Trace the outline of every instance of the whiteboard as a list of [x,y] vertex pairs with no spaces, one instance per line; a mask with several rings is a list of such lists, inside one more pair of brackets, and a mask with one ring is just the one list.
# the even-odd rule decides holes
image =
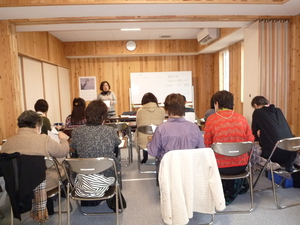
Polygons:
[[136,73],[130,73],[131,91],[130,95],[131,97],[131,104],[136,105],[141,104],[141,99],[145,93],[150,92],[154,94],[157,98],[159,103],[163,103],[167,95],[174,93],[179,93],[185,96],[188,102],[193,102],[192,71],[181,71],[179,72],[158,72]]

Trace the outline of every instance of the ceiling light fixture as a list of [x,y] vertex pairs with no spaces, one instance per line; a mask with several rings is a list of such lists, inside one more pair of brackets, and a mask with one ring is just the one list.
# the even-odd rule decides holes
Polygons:
[[139,31],[142,29],[140,28],[122,28],[121,31]]

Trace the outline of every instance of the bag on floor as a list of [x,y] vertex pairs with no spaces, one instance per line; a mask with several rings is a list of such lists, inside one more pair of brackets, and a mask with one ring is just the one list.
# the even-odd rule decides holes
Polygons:
[[296,188],[300,188],[300,172],[295,172],[297,173],[292,173],[293,183],[293,187]]
[[[116,203],[115,205],[116,199],[116,195],[115,195],[111,198],[106,200],[106,202],[109,208],[113,210],[115,213],[116,211]],[[126,200],[125,199],[123,195],[122,194],[121,192],[121,200],[123,204],[123,208],[124,210],[127,206]],[[120,198],[118,199],[119,201],[119,208],[120,210],[121,206]]]

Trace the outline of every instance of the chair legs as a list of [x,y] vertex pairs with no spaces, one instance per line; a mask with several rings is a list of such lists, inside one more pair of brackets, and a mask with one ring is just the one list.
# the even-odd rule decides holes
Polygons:
[[211,219],[208,223],[202,224],[198,224],[201,225],[212,225],[213,223],[214,218],[214,214],[209,214],[211,215]]
[[[141,165],[141,151],[144,151],[142,148],[138,147],[138,160],[137,164],[138,162],[138,167],[139,173],[156,173],[156,170],[142,170]],[[153,165],[156,163],[149,163],[146,165]]]
[[[272,186],[270,187],[263,188],[261,189],[255,190],[255,192],[259,192],[267,190],[271,190],[272,189],[273,196],[274,200],[274,203],[277,208],[278,209],[282,209],[298,205],[300,205],[300,202],[295,203],[286,205],[283,205],[279,204],[278,198],[277,195],[277,187],[278,189],[282,185],[286,178],[284,176],[282,180],[279,184],[275,184],[274,171],[272,168],[269,172],[271,173],[271,182]],[[257,183],[259,179],[264,171],[266,171],[264,166],[262,170],[260,172],[253,186],[253,189]],[[280,171],[276,170],[275,173],[280,175]],[[284,173],[286,173],[287,174],[289,172],[284,171]]]
[[[272,186],[273,194],[274,202],[276,206],[278,209],[282,209],[298,205],[300,205],[300,202],[287,205],[280,205],[277,198],[277,192],[276,192],[278,185],[275,183],[274,174],[275,173],[271,172]],[[284,177],[282,181],[284,181],[285,178]]]
[[62,215],[61,206],[61,187],[60,189],[61,185],[61,183],[59,180],[58,193],[58,211],[59,209],[58,213],[58,217],[59,225],[61,225],[61,219],[62,221],[61,213]]
[[[116,212],[98,213],[86,213],[82,211],[81,206],[78,200],[76,200],[76,202],[79,212],[84,215],[93,215],[110,214],[116,214],[116,225],[119,225],[119,214],[123,212],[123,205],[120,188],[119,185],[116,185],[116,192],[115,196],[116,202]],[[70,205],[70,185],[68,182],[67,187],[67,201],[69,204],[67,204],[67,225],[70,225]],[[119,210],[119,202],[120,202],[121,208]],[[120,201],[118,200],[120,199]]]
[[246,210],[239,210],[227,211],[217,212],[217,214],[227,214],[244,213],[249,213],[253,211],[254,203],[254,198],[253,183],[253,179],[252,174],[251,172],[247,178],[249,183],[250,188],[249,186],[250,191],[249,189],[250,199],[250,208]]
[[0,210],[0,219],[4,219],[5,217],[4,213]]
[[70,225],[70,203],[71,205],[70,198],[70,187],[71,189],[69,182],[67,185],[67,194],[66,199],[67,197],[66,201],[67,199],[67,225]]
[[122,156],[121,151],[126,148],[123,147],[119,149],[120,158],[121,162],[123,161],[127,161],[127,164],[125,164],[121,165],[126,167],[130,165],[131,162],[130,158],[131,160],[131,150],[129,142],[130,142],[129,138],[127,138],[127,152],[128,150],[127,154],[127,158],[123,158],[122,159],[121,154]]

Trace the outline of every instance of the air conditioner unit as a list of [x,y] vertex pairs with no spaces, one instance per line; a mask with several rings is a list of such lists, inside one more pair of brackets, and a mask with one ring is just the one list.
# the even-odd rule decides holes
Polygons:
[[218,38],[219,38],[220,34],[219,28],[203,28],[197,35],[197,39],[200,45],[206,45],[215,40]]

